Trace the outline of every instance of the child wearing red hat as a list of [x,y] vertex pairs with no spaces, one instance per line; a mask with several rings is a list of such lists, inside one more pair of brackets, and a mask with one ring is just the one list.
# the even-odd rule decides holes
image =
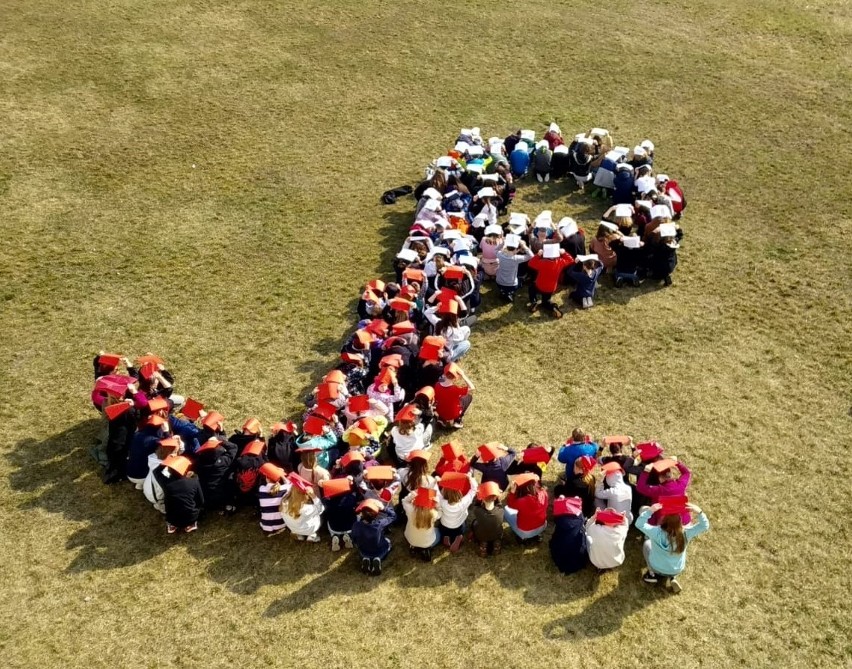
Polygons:
[[632,489],[624,480],[624,472],[618,462],[610,461],[600,467],[603,476],[599,477],[596,483],[595,497],[597,505],[601,505],[605,508],[614,510],[626,516],[628,524],[632,522]]
[[574,461],[581,456],[588,456],[593,458],[597,456],[599,448],[597,444],[580,428],[575,428],[572,432],[571,440],[561,447],[557,457],[559,462],[565,464],[565,473],[566,477],[570,477],[574,471]]
[[238,457],[234,460],[231,496],[230,502],[225,508],[226,513],[235,513],[240,506],[253,506],[257,497],[257,490],[261,482],[260,471],[261,466],[266,462],[265,453],[265,442],[260,438],[247,443]]
[[336,552],[341,550],[341,541],[346,548],[352,548],[353,544],[351,536],[351,532],[356,519],[356,508],[361,499],[354,484],[354,478],[350,476],[322,481],[320,486],[326,524],[331,536],[331,551]]
[[460,444],[456,441],[451,441],[441,446],[441,450],[442,454],[433,471],[433,476],[441,476],[447,472],[455,472],[466,473],[471,470],[471,465]]
[[361,556],[361,571],[374,576],[381,575],[383,562],[391,551],[392,545],[387,535],[388,530],[395,520],[396,515],[391,505],[374,499],[366,499],[355,508],[358,516],[352,527],[351,535],[353,543],[358,549]]
[[582,500],[583,508],[583,515],[588,518],[594,513],[596,506],[595,502],[596,498],[597,482],[594,472],[597,463],[594,457],[585,455],[575,459],[572,474],[568,476],[554,488],[554,496],[578,497]]
[[299,541],[320,542],[318,532],[322,524],[323,503],[315,493],[311,483],[295,473],[291,473],[286,477],[291,486],[282,499],[281,505],[282,517],[288,529]]
[[163,491],[167,526],[167,533],[173,534],[181,527],[187,534],[197,530],[197,522],[204,507],[204,497],[199,481],[190,470],[191,462],[186,456],[173,455],[166,458],[157,473],[158,481]]
[[480,557],[486,557],[489,553],[496,556],[501,552],[503,531],[504,509],[501,503],[502,492],[495,482],[491,481],[481,484],[477,491],[477,501],[474,505],[471,512],[471,532],[473,539],[478,545],[478,553]]
[[441,425],[458,429],[463,427],[463,418],[473,399],[471,393],[476,388],[461,368],[455,363],[449,363],[444,369],[442,377],[434,387],[436,414]]
[[399,463],[407,461],[408,455],[413,452],[427,450],[431,447],[432,424],[425,424],[420,421],[419,411],[412,405],[407,405],[397,414],[397,424],[391,429],[392,454],[396,462]]
[[237,446],[230,442],[212,437],[200,446],[194,455],[194,469],[199,479],[204,496],[207,511],[222,511],[230,499],[230,478],[234,461],[237,455]]
[[[686,549],[691,540],[710,529],[709,520],[699,507],[688,503],[685,496],[678,496],[674,498],[662,498],[662,503],[656,503],[642,512],[636,522],[636,526],[647,538],[643,545],[643,552],[648,569],[643,575],[643,580],[647,583],[657,583],[662,577],[667,588],[676,593],[681,592],[681,586],[677,579],[686,567]],[[652,514],[659,514],[661,519],[659,525],[655,525],[650,522]],[[685,513],[691,519],[685,523],[681,520]],[[668,505],[665,500],[673,500]],[[692,521],[693,514],[697,519]]]
[[406,496],[402,502],[407,518],[404,535],[409,544],[411,555],[419,554],[423,561],[432,562],[432,548],[440,542],[440,536],[437,525],[442,513],[437,509],[436,490],[429,488],[419,488]]
[[260,515],[260,527],[266,536],[271,536],[280,532],[286,527],[281,510],[281,503],[285,493],[284,484],[286,480],[287,473],[280,467],[268,461],[260,467],[259,473],[264,482],[258,487],[258,499]]
[[624,547],[629,527],[629,520],[627,516],[613,509],[598,509],[586,523],[586,535],[589,561],[599,570],[613,569],[623,564],[625,558]]
[[588,562],[588,549],[587,540],[582,512],[582,501],[576,497],[558,497],[554,502],[553,512],[555,528],[549,543],[550,554],[556,566],[562,574],[570,574],[581,570]]
[[398,383],[396,373],[388,368],[384,368],[375,378],[372,384],[368,387],[367,392],[368,397],[381,403],[388,409],[387,418],[389,422],[393,422],[394,418],[394,405],[404,399],[405,395],[404,389]]
[[509,484],[508,471],[515,461],[516,451],[497,442],[490,442],[479,447],[470,462],[471,469],[481,472],[481,484],[492,480],[502,489],[508,488]]
[[158,474],[163,461],[168,457],[174,455],[179,455],[181,446],[180,440],[176,437],[161,440],[157,450],[149,458],[149,472],[143,484],[143,493],[146,498],[161,514],[165,514],[165,503],[164,494]]
[[322,467],[327,469],[338,457],[338,437],[332,426],[337,424],[337,419],[335,415],[329,421],[317,416],[312,415],[304,421],[301,434],[296,440],[296,448],[314,449],[317,453],[317,463]]
[[515,534],[519,543],[525,543],[531,540],[541,541],[541,537],[547,526],[548,492],[539,484],[539,478],[536,474],[526,473],[517,476],[509,486],[504,517],[507,523]]
[[[669,497],[685,495],[691,479],[691,472],[687,466],[673,457],[658,460],[645,466],[636,485],[636,490],[650,500],[652,505],[656,504],[661,497]],[[684,510],[682,517],[683,524],[689,523],[690,519],[689,510]],[[651,518],[651,524],[655,525],[659,523],[660,516],[656,515]]]
[[400,498],[400,509],[401,507],[401,500],[405,498],[408,494],[415,491],[419,488],[435,488],[437,481],[436,477],[429,475],[428,466],[428,453],[424,450],[415,450],[408,454],[406,458],[407,467],[397,469],[397,475],[401,486],[399,494]]
[[274,423],[270,431],[270,436],[267,443],[267,456],[270,462],[284,469],[286,473],[293,472],[298,465],[299,459],[295,442],[298,429],[295,423],[291,421],[283,422]]
[[441,516],[439,524],[439,529],[443,544],[454,554],[458,553],[464,540],[465,527],[469,509],[475,498],[477,487],[476,481],[469,475],[454,473],[448,473],[443,477],[438,479],[438,489],[437,496],[438,506]]
[[304,447],[296,449],[300,459],[300,463],[297,469],[297,473],[304,479],[310,482],[316,497],[320,496],[322,482],[326,481],[331,478],[328,470],[318,464],[317,454],[318,450],[311,447]]
[[541,476],[545,470],[555,451],[555,448],[543,446],[536,443],[531,443],[519,454],[519,458],[512,464],[507,473],[510,475],[515,475],[523,473],[533,473]]

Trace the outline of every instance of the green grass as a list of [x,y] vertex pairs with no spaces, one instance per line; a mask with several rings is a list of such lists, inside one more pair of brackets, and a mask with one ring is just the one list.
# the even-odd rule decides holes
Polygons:
[[[6,435],[0,467],[0,555],[5,571],[0,600],[0,652],[7,667],[205,666],[323,664],[327,666],[721,666],[840,667],[851,662],[848,569],[850,374],[852,187],[848,177],[852,11],[845,1],[564,3],[264,2],[32,2],[0,6],[0,222],[0,294],[6,335],[0,343],[0,414]],[[425,566],[396,551],[382,579],[362,579],[350,559],[282,538],[264,540],[250,518],[208,521],[194,537],[168,538],[156,513],[128,488],[103,487],[86,452],[98,426],[88,401],[91,354],[101,348],[162,354],[177,374],[179,387],[224,412],[233,426],[251,413],[269,423],[296,410],[302,393],[329,365],[353,318],[352,303],[362,282],[384,272],[410,218],[411,201],[384,208],[377,201],[383,189],[416,180],[462,126],[479,125],[487,137],[522,125],[539,128],[555,118],[566,134],[602,124],[625,144],[649,137],[657,144],[660,165],[683,184],[690,202],[675,286],[665,290],[603,290],[595,309],[554,321],[496,304],[490,297],[464,364],[480,390],[460,438],[471,448],[485,440],[561,442],[573,427],[659,439],[694,468],[693,496],[709,514],[714,530],[691,546],[684,593],[674,598],[641,585],[639,545],[631,542],[627,564],[616,574],[559,577],[542,547],[481,561],[469,552]],[[533,214],[546,207],[592,226],[601,208],[555,184],[522,188],[517,209]]]

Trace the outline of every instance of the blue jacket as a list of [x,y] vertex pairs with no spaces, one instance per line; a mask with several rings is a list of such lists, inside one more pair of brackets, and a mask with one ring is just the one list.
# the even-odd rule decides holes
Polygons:
[[200,446],[199,438],[203,430],[198,427],[192,422],[169,415],[169,422],[171,430],[175,435],[180,436],[184,444],[186,453],[189,454],[194,454]]
[[598,452],[598,445],[593,442],[586,443],[583,442],[579,443],[570,443],[563,446],[560,450],[557,457],[558,461],[566,465],[566,476],[570,478],[573,474],[574,464],[576,459],[582,456],[596,457]]
[[564,515],[554,518],[555,529],[549,543],[551,556],[559,571],[566,574],[570,574],[578,571],[585,567],[588,562],[588,548],[584,517],[577,515]]
[[[316,455],[317,459],[317,463],[321,468],[329,469],[331,464],[337,459],[338,449],[336,448],[338,440],[336,435],[330,433],[326,433],[318,436],[313,436],[305,434],[300,435],[296,441],[297,448],[315,448],[320,450]],[[333,449],[333,453],[328,452]]]
[[615,176],[614,181],[613,204],[633,204],[634,177],[632,171],[624,170],[617,170]]
[[159,427],[147,426],[140,430],[134,435],[130,445],[129,453],[126,471],[128,478],[143,479],[148,475],[148,459],[149,455],[155,452],[162,437]]
[[480,485],[490,481],[497,483],[501,490],[506,490],[509,484],[509,480],[507,472],[514,462],[516,455],[516,451],[510,448],[505,455],[489,462],[482,462],[477,454],[471,460],[471,469],[481,472],[481,481]]
[[509,159],[512,175],[518,177],[525,175],[530,166],[530,156],[528,152],[519,149],[515,149],[510,154]]
[[576,287],[572,295],[578,298],[594,297],[597,282],[604,267],[600,265],[592,272],[591,276],[579,265],[577,268],[573,267],[568,270],[568,275],[571,281],[575,283]]
[[380,512],[370,523],[360,519],[356,520],[352,527],[351,534],[353,542],[363,557],[370,558],[383,558],[390,549],[390,541],[385,535],[387,530],[396,519],[396,514],[392,506],[387,505],[384,511]]

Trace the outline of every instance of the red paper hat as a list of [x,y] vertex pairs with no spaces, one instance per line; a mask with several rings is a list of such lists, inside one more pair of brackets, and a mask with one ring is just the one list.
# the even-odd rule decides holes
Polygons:
[[464,455],[461,445],[456,441],[452,441],[442,445],[441,448],[443,457],[447,460],[452,460],[460,458]]
[[580,497],[560,497],[554,501],[553,510],[553,516],[574,515],[580,515],[582,512],[582,501]]
[[434,387],[432,386],[426,386],[416,391],[415,396],[421,395],[426,398],[430,401],[434,401],[435,396]]
[[292,434],[295,434],[297,431],[297,425],[292,421],[285,422],[278,422],[274,424],[271,428],[272,434],[276,434],[282,431]]
[[101,391],[109,395],[120,399],[124,397],[128,389],[128,385],[133,380],[129,377],[112,376],[100,378],[96,383],[95,391]]
[[416,459],[420,459],[424,461],[428,461],[428,452],[421,449],[417,449],[412,451],[407,455],[406,460],[407,462],[411,462]]
[[537,464],[548,463],[552,457],[552,453],[542,446],[529,447],[522,452],[522,462],[526,464]]
[[431,335],[424,338],[422,344],[428,346],[434,346],[440,348],[446,347],[447,342],[445,338],[441,336],[435,335]]
[[333,404],[326,402],[321,402],[312,409],[310,413],[321,418],[326,421],[330,421],[337,414],[338,410]]
[[316,398],[320,401],[337,400],[340,396],[340,384],[334,383],[323,383],[318,386]]
[[406,299],[399,297],[389,300],[389,306],[392,310],[397,311],[404,312],[408,312],[415,307],[414,303]]
[[623,471],[621,466],[618,462],[613,461],[605,463],[601,466],[601,470],[606,474],[610,474]]
[[458,302],[455,300],[450,301],[443,301],[439,302],[437,313],[443,315],[447,314],[452,315],[457,315],[459,308]]
[[615,526],[623,524],[625,520],[625,516],[613,509],[604,509],[598,511],[596,515],[596,522],[604,525]]
[[398,369],[402,367],[404,363],[403,359],[401,354],[391,354],[385,356],[380,360],[379,364],[380,368],[389,367],[393,369]]
[[596,465],[596,459],[592,457],[588,456],[579,456],[576,461],[580,463],[582,469],[583,475],[587,474],[593,470]]
[[131,405],[126,402],[122,402],[104,407],[104,412],[109,420],[114,420],[129,410]]
[[419,269],[411,268],[406,268],[403,272],[402,276],[408,281],[413,281],[421,284],[422,285],[426,277],[424,271]]
[[661,473],[675,467],[677,463],[674,459],[667,458],[654,462],[652,465],[652,469],[658,473]]
[[165,410],[168,410],[170,406],[168,400],[160,396],[152,398],[148,400],[148,410],[152,413],[154,413]]
[[376,338],[373,334],[369,332],[365,329],[359,329],[354,334],[354,341],[357,342],[360,348],[365,349],[369,348],[369,347]]
[[648,461],[663,454],[663,447],[657,442],[644,442],[637,445],[636,449],[643,461]]
[[275,482],[283,482],[287,476],[286,472],[283,469],[272,463],[268,462],[262,465],[259,469],[260,474],[270,481]]
[[361,295],[361,299],[366,302],[378,302],[382,299],[380,295],[374,291],[370,289],[366,289]]
[[368,416],[362,418],[357,421],[355,425],[360,428],[364,430],[371,435],[377,435],[379,430],[378,425],[374,419]]
[[478,452],[480,460],[487,463],[495,460],[504,454],[503,450],[499,447],[502,445],[498,442],[489,442],[478,447]]
[[418,356],[421,360],[431,361],[438,361],[441,359],[441,355],[443,351],[443,346],[440,347],[423,343],[419,351]]
[[384,510],[384,505],[378,500],[373,498],[369,498],[364,500],[358,504],[356,508],[356,512],[360,512],[366,509],[370,510],[377,514]]
[[117,368],[121,361],[121,355],[119,354],[106,353],[98,356],[98,365],[104,367],[108,368],[113,369]]
[[180,448],[180,442],[177,437],[173,436],[159,440],[158,445],[164,447],[176,450]]
[[143,364],[139,370],[139,373],[142,378],[146,380],[150,380],[153,376],[157,370],[156,366],[152,363]]
[[187,398],[181,409],[181,413],[187,418],[192,421],[196,421],[200,416],[200,411],[204,409],[204,405],[201,403],[191,398]]
[[302,429],[303,433],[312,436],[318,436],[322,435],[327,424],[321,417],[311,415],[304,421]]
[[247,444],[244,448],[241,455],[252,455],[259,456],[263,451],[265,447],[265,442],[259,439],[255,439]]
[[454,362],[451,362],[445,366],[443,372],[444,376],[451,379],[455,379],[461,377],[461,367]]
[[416,422],[419,418],[419,410],[414,404],[407,404],[400,409],[396,416],[396,421],[407,421]]
[[368,440],[368,432],[356,425],[348,430],[348,440],[351,446],[360,446],[365,445]]
[[489,481],[482,484],[477,491],[477,497],[479,500],[483,500],[489,497],[498,497],[503,493],[497,483],[493,481]]
[[417,489],[413,502],[414,506],[422,508],[434,508],[437,506],[436,491],[431,488],[421,487]]
[[143,366],[147,364],[153,364],[155,367],[160,365],[164,365],[164,361],[159,357],[155,355],[150,354],[146,354],[137,358],[136,362],[139,367]]
[[206,441],[197,449],[196,454],[209,450],[216,449],[221,443],[219,439],[212,437]]
[[293,471],[292,473],[286,475],[287,480],[297,489],[306,494],[309,490],[312,490],[312,486],[311,482],[305,479]]
[[345,478],[340,478],[325,480],[320,484],[323,492],[323,496],[329,498],[341,495],[350,492],[352,489],[352,485],[350,479],[343,477]]
[[377,337],[384,338],[387,334],[389,327],[386,321],[379,319],[372,319],[364,328],[368,333]]
[[385,291],[386,286],[385,282],[380,279],[374,279],[367,283],[366,287],[376,292],[381,293]]
[[244,423],[242,427],[243,431],[256,436],[260,434],[262,427],[260,421],[256,418],[248,418]]
[[393,481],[395,472],[394,468],[390,466],[384,466],[379,465],[367,468],[364,474],[364,478],[369,481]]
[[521,487],[533,482],[537,482],[539,480],[539,476],[533,473],[529,472],[525,472],[518,475],[513,478],[513,481],[517,487]]
[[683,513],[687,510],[688,498],[686,495],[674,495],[672,496],[662,496],[656,501],[663,506],[659,514],[666,515],[678,515]]
[[150,426],[160,427],[168,423],[168,420],[160,415],[155,414],[149,416],[146,421],[146,424]]
[[396,383],[396,373],[392,368],[386,367],[381,370],[375,379],[374,384],[377,387],[381,385],[392,385]]
[[471,485],[469,476],[464,473],[450,471],[442,475],[439,482],[439,487],[456,490],[464,495],[469,492]]
[[630,437],[627,435],[609,435],[604,437],[603,442],[605,446],[617,445],[627,445],[630,441]]
[[457,291],[451,288],[447,287],[442,287],[438,292],[438,301],[450,301],[455,300],[458,295]]
[[346,377],[344,373],[340,370],[334,369],[326,374],[323,378],[323,382],[329,383],[346,384]]
[[308,445],[304,445],[296,448],[295,452],[300,454],[305,453],[317,453],[322,451],[323,449],[319,447]]
[[398,323],[394,324],[391,329],[393,334],[396,335],[410,334],[416,332],[417,330],[416,326],[410,321],[405,321]]
[[412,302],[417,298],[418,292],[412,285],[405,285],[400,291],[400,296]]
[[463,268],[456,266],[449,266],[444,269],[443,274],[444,278],[451,280],[460,280],[465,278],[466,274]]
[[370,399],[368,395],[359,395],[350,397],[347,404],[348,410],[352,413],[356,414],[370,410]]
[[362,363],[364,360],[364,356],[358,353],[344,352],[340,356],[342,361],[350,363]]
[[340,465],[345,468],[349,466],[353,462],[365,462],[365,457],[360,451],[356,450],[348,450],[340,459]]
[[217,430],[222,429],[222,424],[224,420],[224,416],[220,413],[215,411],[210,411],[201,421],[202,426],[212,430]]
[[163,461],[163,465],[177,473],[181,476],[184,476],[191,466],[191,462],[188,457],[177,455],[169,455]]

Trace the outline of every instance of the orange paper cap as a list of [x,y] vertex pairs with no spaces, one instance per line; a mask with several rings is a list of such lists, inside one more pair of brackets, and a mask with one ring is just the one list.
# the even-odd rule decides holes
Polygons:
[[517,487],[521,487],[528,484],[532,482],[536,482],[539,480],[539,476],[533,473],[528,472],[522,473],[514,477],[513,480]]
[[222,424],[224,420],[224,416],[220,413],[215,411],[210,411],[201,421],[202,426],[206,427],[212,430],[217,430],[222,428]]
[[292,421],[288,421],[286,422],[278,422],[274,424],[271,428],[272,434],[276,434],[283,431],[294,435],[297,431],[297,425]]
[[378,500],[373,498],[369,498],[364,500],[358,504],[356,508],[356,512],[360,512],[364,510],[368,509],[372,511],[377,514],[384,510],[384,505]]
[[598,511],[596,515],[596,522],[605,525],[615,526],[623,524],[625,520],[625,516],[613,509],[604,509]]
[[108,368],[115,369],[120,364],[121,360],[120,354],[105,353],[98,356],[98,362],[99,366],[108,367]]
[[627,445],[630,441],[630,437],[627,435],[609,435],[604,437],[603,442],[605,446],[617,445]]
[[323,378],[323,382],[329,383],[344,384],[346,383],[346,375],[341,371],[336,369],[327,373]]
[[410,321],[405,321],[393,325],[391,329],[394,335],[400,335],[413,333],[417,331],[416,326]]
[[417,489],[413,502],[414,506],[422,508],[434,508],[437,506],[436,491],[430,488],[421,487]]
[[406,460],[408,462],[412,462],[413,460],[420,459],[424,461],[428,461],[428,452],[421,449],[417,449],[412,451],[407,455]]
[[394,468],[390,466],[384,466],[379,465],[366,468],[364,475],[364,478],[369,481],[392,481],[394,478]]
[[380,279],[374,279],[367,283],[366,287],[379,293],[384,293],[386,286],[385,282]]
[[357,396],[353,396],[349,398],[347,406],[350,412],[356,414],[370,410],[370,399],[368,395],[359,395]]
[[159,415],[154,414],[148,417],[146,421],[147,425],[159,427],[164,425],[168,423],[167,419]]
[[308,490],[312,490],[312,486],[311,482],[305,479],[293,471],[292,473],[286,475],[287,480],[297,489],[304,493],[308,493]]
[[596,464],[596,459],[589,456],[580,456],[575,460],[580,463],[583,474],[586,474],[593,470]]
[[204,442],[198,449],[195,453],[199,453],[207,450],[211,450],[217,448],[221,442],[220,440],[213,437]]
[[419,411],[415,405],[411,404],[407,404],[400,409],[396,416],[396,421],[407,421],[416,422],[419,418]]
[[259,469],[260,474],[264,476],[268,480],[272,482],[283,482],[286,477],[286,472],[281,467],[269,462],[265,462]]
[[204,409],[204,405],[201,403],[191,398],[187,398],[184,404],[181,408],[181,413],[187,418],[192,421],[196,421],[200,416],[200,411]]
[[170,469],[182,476],[184,476],[191,466],[191,462],[188,457],[177,455],[170,455],[163,460],[163,464]]
[[386,321],[379,319],[374,319],[365,326],[364,330],[375,336],[384,338],[386,336],[389,329],[389,325]]
[[434,401],[435,396],[434,387],[432,386],[426,386],[416,391],[415,396],[419,395],[426,398],[430,401]]
[[443,276],[447,279],[452,280],[460,280],[465,278],[466,274],[464,270],[460,267],[454,266],[450,266],[445,268],[443,272]]
[[406,299],[397,297],[389,301],[389,305],[391,309],[395,311],[406,312],[406,313],[413,309],[415,305],[414,303]]
[[159,357],[155,355],[145,354],[147,355],[139,356],[136,360],[137,366],[143,366],[147,364],[152,364],[156,366],[164,365],[164,361]]
[[256,418],[248,418],[244,423],[242,427],[243,431],[256,436],[256,435],[260,434],[262,427],[260,421]]
[[340,397],[340,384],[334,383],[323,383],[318,386],[317,395],[316,394],[317,400],[322,401],[335,400]]
[[393,369],[398,369],[402,367],[404,363],[403,359],[401,354],[391,354],[385,356],[380,360],[379,364],[380,368],[389,367]]
[[489,481],[482,484],[477,491],[477,497],[479,500],[483,500],[489,497],[498,497],[503,493],[497,483],[493,481]]
[[461,367],[454,362],[451,362],[445,366],[443,373],[447,378],[454,379],[461,377]]
[[319,417],[311,415],[304,421],[302,429],[304,434],[312,436],[318,436],[322,435],[327,424],[326,421]]
[[658,473],[661,473],[676,466],[676,462],[674,459],[667,458],[654,462],[652,465],[652,469]]
[[406,268],[403,272],[403,277],[409,281],[413,281],[417,282],[421,284],[425,281],[426,276],[423,270],[412,268]]
[[522,453],[522,462],[529,464],[533,464],[548,463],[553,455],[547,449],[541,446],[537,446],[535,447],[527,448]]
[[439,314],[445,314],[458,315],[458,302],[454,300],[450,301],[440,301],[437,312]]
[[374,383],[375,386],[384,385],[392,385],[396,383],[396,373],[391,367],[387,367],[382,369],[376,377]]
[[241,455],[252,455],[259,456],[263,451],[265,447],[265,442],[259,439],[257,439],[248,443],[244,448]]
[[418,353],[418,357],[423,360],[430,361],[438,361],[441,359],[441,355],[443,351],[443,346],[438,347],[433,345],[423,344]]
[[500,444],[497,442],[490,442],[480,446],[477,448],[480,459],[484,462],[490,462],[500,457],[503,453],[502,449],[499,448]]
[[440,479],[439,484],[440,487],[456,490],[464,495],[470,490],[470,479],[468,475],[464,473],[451,471],[443,474]]
[[160,396],[152,398],[148,400],[148,410],[152,413],[154,413],[165,410],[168,410],[170,406],[168,400]]
[[352,489],[352,485],[348,478],[339,478],[323,481],[321,485],[324,497],[335,497],[350,492]]
[[104,407],[103,411],[109,420],[114,420],[125,413],[130,409],[130,405],[126,402],[122,402]]
[[337,414],[338,410],[333,404],[326,402],[321,402],[311,410],[311,414],[318,416],[326,421],[330,421]]
[[554,501],[553,508],[553,516],[574,515],[580,515],[582,512],[582,501],[580,497],[560,497]]
[[463,454],[462,446],[456,441],[452,441],[442,445],[441,448],[443,457],[447,460],[452,460],[460,458]]
[[365,457],[360,451],[356,450],[348,450],[340,459],[340,465],[345,468],[349,466],[353,462],[365,462]]
[[360,363],[364,361],[364,356],[358,353],[344,352],[340,356],[342,361],[350,363]]
[[150,380],[153,376],[156,371],[156,366],[152,363],[146,363],[139,368],[139,373],[142,378],[146,380]]
[[363,349],[367,349],[375,339],[376,337],[365,329],[359,329],[354,334],[354,341]]
[[601,466],[601,470],[606,474],[609,474],[623,471],[621,466],[618,462],[613,461],[605,463]]

